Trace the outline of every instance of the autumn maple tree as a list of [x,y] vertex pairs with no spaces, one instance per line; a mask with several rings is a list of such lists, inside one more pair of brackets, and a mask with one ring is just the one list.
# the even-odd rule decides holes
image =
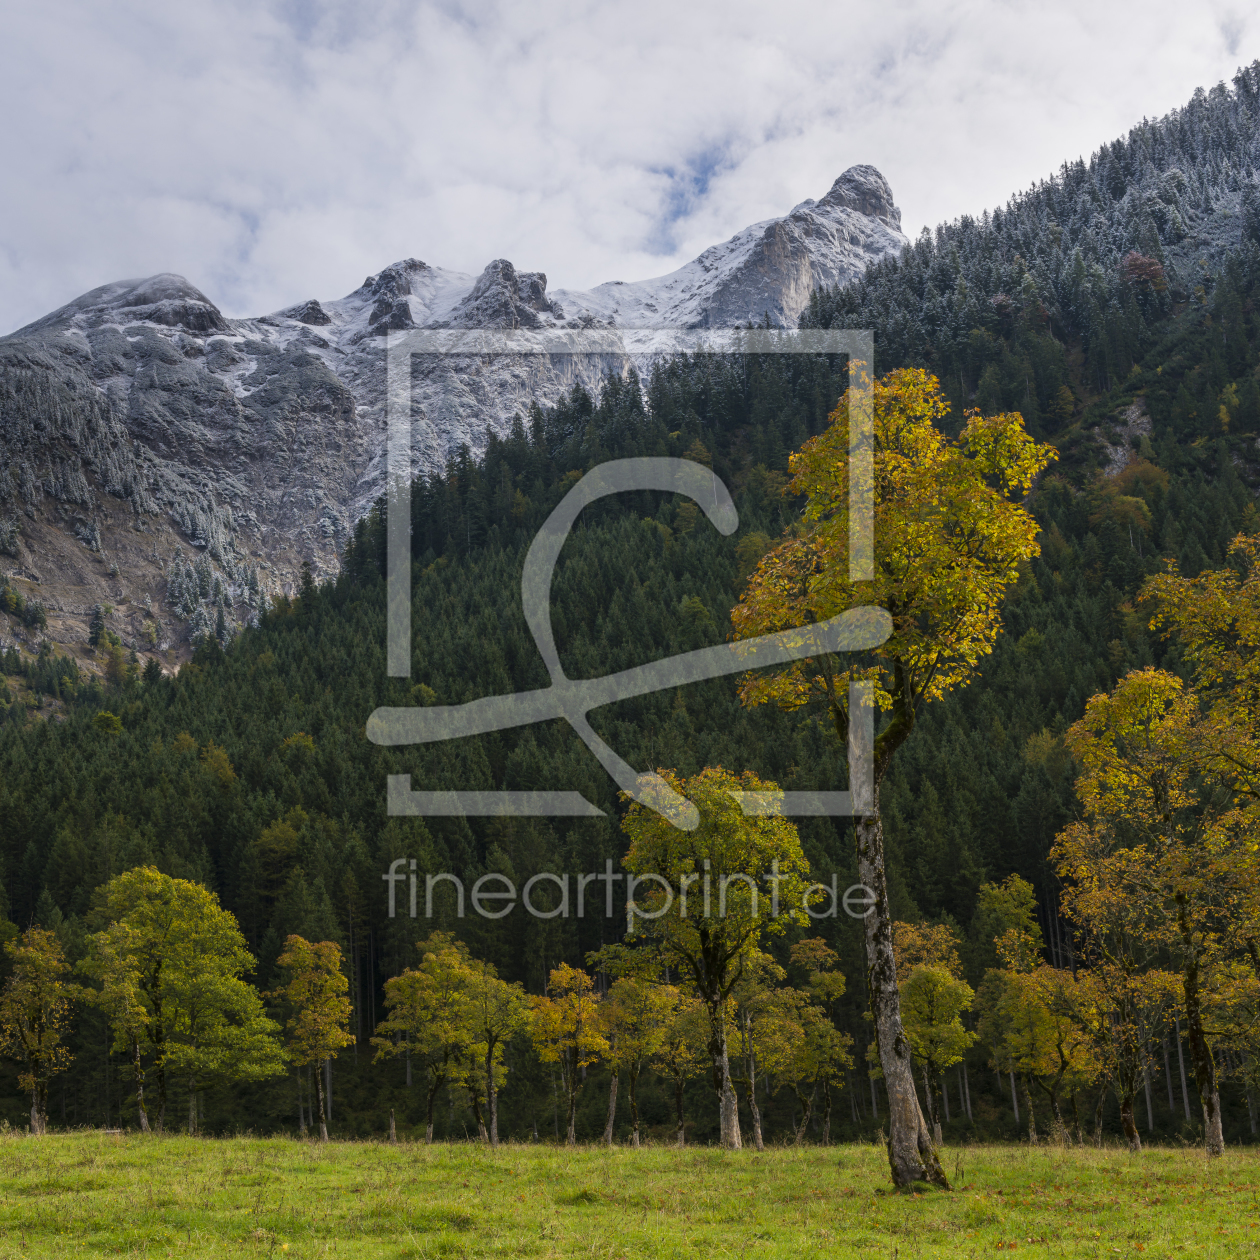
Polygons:
[[484,1091],[488,1106],[488,1140],[491,1146],[498,1146],[498,1090],[506,1074],[503,1056],[507,1043],[520,1031],[529,1025],[528,1001],[522,985],[502,980],[493,965],[483,960],[471,960],[468,965],[469,978],[463,999],[463,1017],[471,1045],[471,1058],[478,1066],[470,1087]]
[[1205,989],[1213,989],[1239,925],[1254,914],[1256,823],[1239,792],[1238,758],[1228,755],[1249,740],[1222,705],[1208,707],[1176,675],[1148,667],[1125,676],[1111,693],[1095,695],[1066,739],[1082,770],[1076,788],[1086,817],[1059,835],[1054,853],[1061,874],[1071,882],[1067,900],[1075,916],[1087,926],[1123,919],[1129,932],[1167,951],[1178,965],[1188,1045],[1205,1117],[1205,1147],[1210,1156],[1224,1151],[1217,1070],[1204,1017]]
[[275,994],[284,1000],[291,1012],[287,1024],[290,1058],[299,1065],[311,1065],[316,1082],[321,1141],[327,1141],[327,1111],[325,1105],[321,1067],[354,1039],[347,1029],[352,1009],[348,995],[348,981],[341,969],[341,952],[337,943],[328,941],[312,943],[297,935],[289,935],[276,964],[288,974],[286,984]]
[[406,1055],[408,1086],[411,1082],[411,1071],[416,1062],[423,1068],[426,1084],[426,1142],[433,1143],[435,1098],[442,1085],[461,1078],[464,1063],[472,1043],[470,1025],[466,1015],[466,999],[473,977],[467,948],[449,934],[436,931],[418,945],[421,963],[385,981],[386,1019],[378,1023],[372,1043],[377,1049],[376,1058]]
[[576,1144],[575,1122],[576,1102],[586,1067],[607,1053],[608,1045],[601,1023],[599,1008],[601,996],[595,989],[592,977],[584,971],[562,963],[550,972],[546,994],[531,997],[530,1037],[541,1061],[559,1064],[567,1100],[566,1143],[571,1146]]
[[283,1072],[283,1059],[275,1037],[279,1027],[267,1018],[258,992],[244,977],[255,964],[234,916],[220,905],[216,895],[198,883],[171,877],[148,865],[117,875],[102,888],[95,913],[108,921],[105,928],[89,937],[87,954],[78,968],[100,984],[85,995],[104,1011],[111,1024],[115,1049],[130,1053],[135,1073],[137,1109],[142,1130],[149,1128],[144,1089],[144,1057],[150,1054],[157,1083],[156,1130],[164,1130],[169,1075],[175,1072],[187,1082],[189,1101],[188,1130],[195,1133],[197,1084],[205,1079],[258,1080]]
[[713,1084],[719,1106],[721,1142],[726,1148],[739,1148],[742,1143],[728,1051],[728,1002],[747,965],[758,956],[763,935],[783,933],[790,923],[805,923],[808,867],[796,827],[781,816],[745,816],[737,793],[774,791],[775,786],[749,773],[737,777],[717,766],[686,779],[660,770],[669,787],[697,807],[699,824],[691,831],[681,830],[661,814],[635,801],[621,824],[631,843],[624,861],[627,869],[644,880],[642,897],[636,897],[634,933],[647,938],[659,957],[702,1002],[709,1021],[708,1048]]
[[699,1075],[708,1063],[707,1043],[708,1029],[704,1006],[698,999],[680,990],[677,1000],[662,1029],[659,1041],[650,1060],[651,1066],[670,1083],[673,1089],[676,1121],[676,1145],[685,1146],[684,1093],[686,1080]]
[[19,1086],[30,1094],[30,1134],[43,1136],[47,1131],[47,1095],[50,1080],[69,1066],[72,1056],[66,1042],[71,1007],[80,990],[66,979],[69,969],[61,943],[54,932],[34,926],[5,944],[4,949],[12,969],[0,993],[0,1048],[20,1063]]
[[600,1007],[601,1022],[609,1045],[608,1059],[614,1073],[626,1075],[631,1116],[631,1146],[640,1147],[640,1118],[638,1106],[638,1083],[643,1067],[660,1050],[671,1020],[678,1007],[681,996],[676,986],[654,983],[641,977],[626,975],[614,981]]
[[[819,657],[746,677],[740,691],[745,704],[772,702],[791,709],[815,702],[826,708],[841,744],[848,742],[849,681],[868,680],[885,721],[874,739],[875,790],[924,705],[969,682],[997,638],[1003,594],[1018,576],[1021,563],[1038,553],[1037,525],[1020,500],[1056,453],[1030,438],[1018,413],[986,417],[970,411],[959,436],[952,440],[938,427],[950,410],[935,378],[921,369],[902,369],[872,384],[874,552],[869,579],[855,580],[850,568],[850,400],[858,411],[866,405],[864,393],[851,389],[831,416],[829,427],[792,457],[790,493],[806,498],[803,517],[760,562],[731,618],[741,639],[812,623],[861,607],[883,608],[891,619],[891,635],[866,658]],[[878,1051],[890,1101],[889,1160],[894,1184],[948,1184],[916,1097],[910,1065],[911,1050],[902,1027],[886,880],[882,824],[877,813],[855,819],[859,878],[874,896],[865,924],[868,980]],[[853,363],[851,380],[867,369]]]

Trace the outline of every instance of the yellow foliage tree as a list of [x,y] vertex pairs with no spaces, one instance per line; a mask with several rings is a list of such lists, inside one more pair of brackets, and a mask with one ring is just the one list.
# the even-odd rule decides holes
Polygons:
[[1253,816],[1238,793],[1238,778],[1223,750],[1234,744],[1232,719],[1220,710],[1204,714],[1199,697],[1174,674],[1149,668],[1127,674],[1110,694],[1091,698],[1084,717],[1072,727],[1066,740],[1082,770],[1076,787],[1086,818],[1060,835],[1055,851],[1062,875],[1072,881],[1071,905],[1086,922],[1124,916],[1128,929],[1169,950],[1179,965],[1188,1044],[1205,1116],[1205,1143],[1209,1156],[1224,1153],[1217,1071],[1205,1029],[1203,1007],[1205,985],[1224,962],[1239,925],[1254,917],[1257,897],[1254,864],[1259,819]]
[[609,1047],[601,1025],[599,1008],[602,996],[594,989],[593,979],[586,972],[563,963],[550,972],[546,995],[530,997],[532,1012],[529,1028],[531,1039],[542,1061],[559,1064],[567,1102],[566,1143],[576,1145],[575,1124],[576,1100],[582,1081],[583,1070],[607,1052]]
[[474,978],[467,948],[447,933],[435,932],[417,945],[421,953],[421,964],[385,981],[386,1019],[378,1023],[372,1043],[376,1048],[376,1058],[404,1055],[407,1060],[407,1082],[410,1086],[413,1063],[420,1062],[426,1077],[426,1143],[433,1143],[435,1097],[443,1083],[460,1079],[473,1037],[465,1007]]
[[353,1042],[348,1026],[352,1008],[348,995],[348,981],[342,971],[340,947],[334,942],[312,943],[295,934],[286,938],[284,950],[276,964],[288,972],[288,981],[279,992],[292,1011],[286,1026],[289,1033],[289,1053],[295,1064],[311,1064],[316,1081],[321,1141],[328,1141],[327,1118],[321,1069],[341,1049]]
[[676,1003],[662,1031],[659,1043],[650,1060],[652,1067],[671,1082],[674,1094],[676,1121],[676,1143],[681,1148],[685,1143],[684,1108],[684,1089],[686,1080],[699,1075],[708,1064],[707,1045],[707,1018],[703,1003],[680,990]]
[[30,1134],[41,1135],[47,1133],[47,1095],[50,1080],[69,1066],[72,1056],[65,1043],[72,1003],[80,991],[65,980],[69,970],[61,944],[53,931],[32,927],[3,946],[13,968],[0,993],[0,1049],[20,1062],[19,1086],[30,1094]]
[[672,789],[695,805],[700,819],[693,831],[682,831],[657,812],[632,802],[621,827],[631,840],[624,865],[643,879],[647,894],[635,912],[635,931],[648,939],[661,962],[681,974],[703,1003],[710,1022],[709,1051],[719,1109],[721,1141],[726,1148],[739,1148],[742,1142],[728,1052],[728,1001],[747,964],[758,956],[763,935],[782,933],[790,923],[804,923],[808,868],[796,827],[782,817],[745,817],[737,796],[742,791],[762,792],[775,788],[749,772],[737,777],[716,766],[684,780],[666,769],[659,772]]
[[[987,417],[969,412],[961,435],[952,441],[937,426],[949,411],[935,378],[921,370],[904,368],[873,384],[874,554],[871,580],[853,581],[850,574],[849,396],[831,416],[829,428],[792,457],[792,493],[807,497],[804,518],[759,564],[732,618],[737,636],[748,637],[825,620],[850,609],[875,606],[888,612],[892,632],[870,661],[846,666],[828,656],[749,676],[740,687],[743,701],[797,708],[816,700],[828,710],[840,741],[848,741],[848,679],[867,678],[874,684],[875,702],[889,717],[875,741],[874,774],[878,786],[896,750],[910,734],[921,706],[972,680],[978,660],[990,652],[1000,627],[1000,603],[1024,561],[1038,553],[1036,522],[1018,501],[1056,453],[1028,437],[1018,413]],[[865,921],[869,985],[879,1054],[890,1100],[889,1162],[896,1186],[924,1180],[948,1186],[917,1101],[901,1019],[885,872],[882,825],[877,815],[857,819],[858,876],[875,897]],[[862,394],[853,393],[853,406],[864,406]]]

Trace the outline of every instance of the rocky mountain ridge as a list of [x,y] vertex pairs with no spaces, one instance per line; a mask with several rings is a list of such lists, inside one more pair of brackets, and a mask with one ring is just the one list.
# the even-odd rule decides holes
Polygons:
[[[477,278],[410,258],[387,266],[341,300],[309,299],[257,319],[231,319],[185,278],[170,274],[104,285],[0,340],[0,547],[0,567],[25,598],[45,605],[54,642],[81,643],[94,604],[113,605],[113,623],[126,646],[178,656],[194,634],[248,620],[266,596],[293,590],[304,559],[319,574],[334,572],[347,533],[384,485],[384,336],[407,328],[528,329],[708,328],[759,322],[794,327],[814,287],[847,283],[906,243],[888,184],[872,166],[847,170],[819,202],[806,201],[782,218],[753,225],[668,276],[549,294],[545,273],[518,271],[509,260],[493,260]],[[578,378],[594,387],[607,364],[502,356],[494,359],[435,363],[418,369],[414,407],[416,471],[439,466],[462,444],[477,452],[533,400],[550,404]],[[0,637],[22,639],[23,627],[0,619]]]

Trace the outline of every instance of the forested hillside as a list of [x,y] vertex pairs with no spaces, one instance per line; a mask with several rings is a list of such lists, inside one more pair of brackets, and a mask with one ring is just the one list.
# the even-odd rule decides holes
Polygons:
[[[347,959],[356,1043],[333,1066],[333,1125],[348,1133],[382,1132],[394,1107],[401,1125],[423,1125],[423,1103],[398,1060],[373,1065],[367,1039],[384,1016],[384,981],[417,962],[414,942],[441,928],[535,995],[553,968],[621,938],[625,911],[566,918],[456,919],[449,897],[420,919],[388,918],[383,874],[395,858],[415,858],[419,874],[505,872],[519,885],[539,871],[594,873],[626,852],[613,784],[563,722],[415,749],[384,750],[365,739],[365,720],[379,704],[447,704],[545,685],[546,674],[520,612],[520,568],[533,533],[581,473],[610,458],[658,453],[708,462],[734,493],[741,527],[722,539],[692,503],[645,492],[586,509],[558,565],[551,612],[566,672],[591,678],[728,638],[731,610],[757,560],[801,510],[785,493],[788,454],[824,428],[846,384],[846,364],[786,355],[665,362],[645,382],[610,380],[596,399],[579,388],[553,411],[532,410],[478,462],[464,455],[413,492],[413,669],[409,681],[388,680],[384,660],[384,528],[380,508],[356,526],[338,580],[274,605],[258,625],[223,646],[212,634],[175,679],[140,670],[101,632],[110,681],[83,680],[67,659],[7,651],[0,691],[0,909],[13,925],[55,928],[75,962],[102,921],[93,897],[111,876],[142,863],[210,887],[239,921],[266,991],[280,983],[276,962],[288,934],[339,942]],[[1042,545],[1004,606],[1004,631],[977,682],[925,711],[883,786],[896,918],[953,925],[972,986],[994,966],[992,888],[1016,874],[1031,883],[1048,961],[1070,968],[1075,954],[1048,856],[1054,837],[1075,815],[1075,767],[1062,738],[1090,697],[1144,664],[1181,668],[1177,649],[1151,632],[1136,591],[1172,557],[1187,575],[1224,567],[1231,538],[1260,531],[1256,502],[1260,456],[1260,219],[1251,179],[1260,66],[1167,119],[1144,127],[990,216],[945,226],[849,289],[816,296],[814,323],[876,329],[876,371],[923,365],[939,375],[960,428],[964,409],[1017,410],[1062,456],[1029,497]],[[598,733],[636,768],[753,770],[787,789],[844,787],[846,770],[823,714],[741,708],[732,678],[614,705],[591,716]],[[415,789],[576,789],[606,812],[605,819],[387,819],[385,776],[407,771]],[[874,1133],[861,943],[855,922],[840,915],[791,932],[771,947],[793,982],[806,982],[790,946],[812,934],[835,948],[848,983],[833,1016],[854,1043],[854,1065],[831,1132]],[[89,1006],[76,1015],[75,1061],[50,1096],[53,1123],[129,1122],[125,1055],[110,1056],[103,1013]],[[516,1137],[558,1129],[555,1074],[522,1042],[509,1048],[500,1127]],[[207,1128],[294,1126],[293,1079],[209,1091],[204,1102]],[[798,820],[814,878],[855,882],[845,820]],[[968,1053],[974,1123],[989,1134],[1017,1131],[983,1041]],[[710,1093],[700,1079],[688,1084],[688,1121],[702,1140],[716,1128]],[[670,1128],[673,1098],[667,1083],[643,1085],[645,1123]],[[1255,1132],[1239,1078],[1224,1093],[1228,1136]],[[582,1093],[579,1132],[601,1131],[607,1094],[592,1083]],[[470,1120],[464,1098],[439,1110],[437,1135],[461,1136]],[[793,1095],[764,1104],[771,1136],[801,1117]],[[1170,1084],[1155,1088],[1160,1132],[1181,1127]],[[5,1105],[18,1123],[23,1098],[8,1067]]]

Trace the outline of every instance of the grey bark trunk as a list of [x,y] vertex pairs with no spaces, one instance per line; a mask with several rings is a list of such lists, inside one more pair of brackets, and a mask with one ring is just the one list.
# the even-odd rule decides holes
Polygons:
[[634,1063],[629,1070],[629,1099],[632,1125],[631,1144],[634,1148],[640,1148],[640,1124],[637,1100],[637,1084],[640,1068],[640,1064]]
[[136,1099],[139,1123],[142,1132],[150,1132],[150,1127],[144,1103],[144,1075],[140,1047],[138,1041],[133,1041],[133,1062],[137,1086]]
[[604,1134],[604,1144],[611,1147],[614,1139],[615,1117],[618,1091],[619,1087],[619,1073],[614,1072],[611,1078],[608,1109]]
[[1038,1141],[1034,1112],[1029,1084],[1026,1076],[1021,1076],[1021,1081],[1023,1085],[1026,1107],[1028,1115],[1029,1133],[1030,1144],[1035,1145]]
[[724,1012],[709,994],[710,1039],[708,1047],[712,1063],[712,1079],[719,1106],[720,1132],[720,1144],[727,1149],[742,1149],[738,1112],[738,1106],[730,1071]]
[[1183,968],[1183,991],[1187,1016],[1187,1038],[1204,1118],[1205,1152],[1210,1158],[1224,1155],[1224,1144],[1218,1082],[1214,1062],[1203,1031],[1199,982],[1199,964],[1188,922],[1188,914],[1185,895],[1177,897],[1180,923],[1185,952]]
[[325,1111],[324,1079],[319,1067],[316,1067],[313,1073],[316,1082],[318,1111],[319,1115],[320,1140],[325,1143],[328,1139],[327,1118]]
[[498,1147],[499,1139],[497,1119],[497,1089],[494,1078],[494,1052],[497,1045],[497,1041],[489,1041],[486,1056],[487,1096],[489,1115],[489,1139],[491,1147]]
[[748,1015],[744,1014],[745,1061],[747,1076],[747,1096],[750,1113],[752,1119],[754,1143],[758,1151],[765,1151],[760,1111],[756,1099],[756,1058],[752,1046],[751,1032]]
[[389,1133],[389,1142],[392,1144],[397,1143],[394,1108],[390,1108]]
[[1184,1059],[1179,1015],[1175,1020],[1175,1026],[1177,1049],[1182,1095],[1184,1113],[1186,1121],[1191,1121],[1192,1115],[1189,1100],[1187,1077]]
[[1141,1153],[1142,1149],[1141,1139],[1134,1118],[1133,1109],[1135,1090],[1128,1084],[1120,1101],[1120,1108],[1122,1127],[1129,1144],[1130,1153]]
[[864,919],[868,986],[880,1060],[889,1101],[889,1133],[887,1149],[892,1180],[897,1187],[926,1182],[950,1188],[920,1109],[910,1071],[910,1049],[901,1022],[883,847],[882,820],[877,816],[858,819],[856,827],[858,879],[870,892],[873,902]]

